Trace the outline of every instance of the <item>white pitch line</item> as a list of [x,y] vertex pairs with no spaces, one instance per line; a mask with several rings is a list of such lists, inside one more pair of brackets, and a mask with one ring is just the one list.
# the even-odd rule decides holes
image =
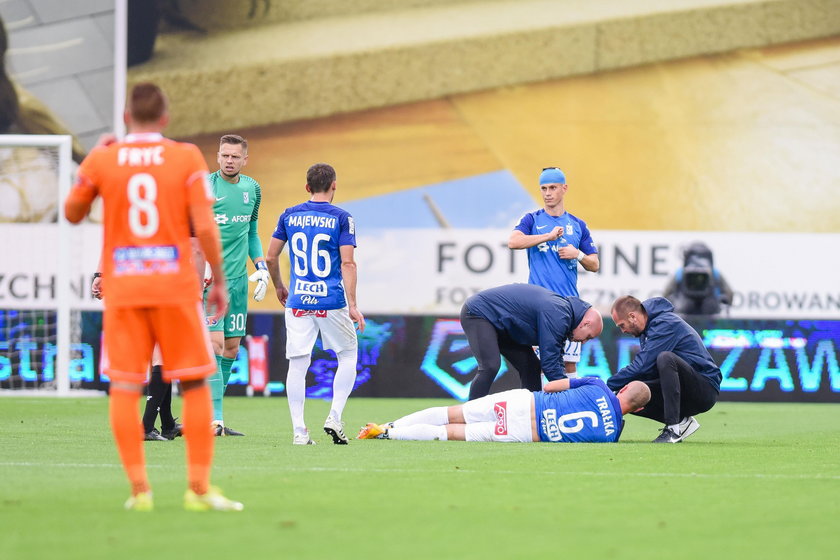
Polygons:
[[[788,474],[766,473],[696,473],[674,472],[606,472],[584,471],[562,471],[563,475],[601,477],[677,478],[720,479],[735,479],[828,480],[840,480],[840,475],[824,474]],[[245,470],[250,471],[292,472],[345,473],[417,474],[432,473],[438,474],[453,473],[505,475],[521,474],[526,471],[500,470],[483,470],[456,468],[452,467],[438,470],[422,469],[407,469],[316,467],[287,467],[236,465],[217,469],[224,472]],[[108,463],[50,463],[28,462],[0,462],[0,467],[84,468],[121,468],[120,464]],[[533,475],[556,475],[561,471],[545,471],[541,472],[527,471]],[[168,468],[172,465],[147,464],[148,469]]]

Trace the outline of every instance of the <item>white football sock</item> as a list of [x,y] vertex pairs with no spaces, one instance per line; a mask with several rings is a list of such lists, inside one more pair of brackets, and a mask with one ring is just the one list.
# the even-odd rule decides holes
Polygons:
[[409,425],[411,426],[389,428],[388,433],[388,438],[394,440],[408,440],[427,441],[436,440],[447,441],[447,431],[445,426],[430,425],[424,424]]
[[305,391],[305,381],[306,375],[311,359],[310,355],[296,357],[290,358],[286,382],[286,390],[293,428],[295,434],[302,434],[306,433],[306,429],[304,417]]
[[330,414],[336,421],[341,421],[341,417],[347,401],[352,390],[356,379],[357,350],[346,350],[337,353],[337,358],[338,364],[333,383],[333,395]]
[[410,414],[393,421],[393,426],[398,428],[420,424],[439,426],[448,425],[448,407],[433,407]]

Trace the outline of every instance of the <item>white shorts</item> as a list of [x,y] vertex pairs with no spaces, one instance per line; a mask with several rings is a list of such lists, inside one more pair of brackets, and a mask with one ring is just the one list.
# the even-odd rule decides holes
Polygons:
[[350,317],[348,308],[329,310],[294,310],[286,307],[285,318],[287,335],[286,350],[286,359],[310,355],[320,331],[324,349],[330,349],[337,353],[348,350],[357,352],[358,344],[354,323]]
[[533,393],[525,389],[515,389],[485,396],[462,404],[464,418],[467,423],[465,430],[465,441],[521,442],[526,443],[533,442],[531,414],[533,403]]
[[[582,343],[569,340],[565,342],[563,361],[566,362],[580,363]],[[538,359],[540,358],[539,346],[534,346],[533,348]]]
[[579,363],[581,358],[581,353],[582,343],[569,340],[565,343],[564,352],[564,357],[563,355],[564,362],[570,362]]

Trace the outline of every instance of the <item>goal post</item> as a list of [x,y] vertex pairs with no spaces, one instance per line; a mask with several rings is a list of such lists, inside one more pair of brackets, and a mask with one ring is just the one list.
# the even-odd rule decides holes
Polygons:
[[88,220],[80,226],[69,224],[64,217],[63,202],[71,190],[75,165],[72,159],[71,137],[64,135],[0,135],[0,199],[4,200],[0,214],[0,231],[5,258],[0,260],[0,394],[74,395],[89,394],[94,370],[93,344],[83,344],[81,339],[82,313],[101,311],[101,306],[90,298],[89,290],[91,274],[97,265],[101,246],[101,226]]

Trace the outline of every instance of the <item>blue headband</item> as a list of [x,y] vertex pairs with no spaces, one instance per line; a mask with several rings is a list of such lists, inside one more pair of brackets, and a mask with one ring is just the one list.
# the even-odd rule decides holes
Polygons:
[[564,173],[560,169],[556,168],[549,168],[544,170],[543,170],[540,176],[539,183],[540,185],[551,184],[566,184],[566,179]]

